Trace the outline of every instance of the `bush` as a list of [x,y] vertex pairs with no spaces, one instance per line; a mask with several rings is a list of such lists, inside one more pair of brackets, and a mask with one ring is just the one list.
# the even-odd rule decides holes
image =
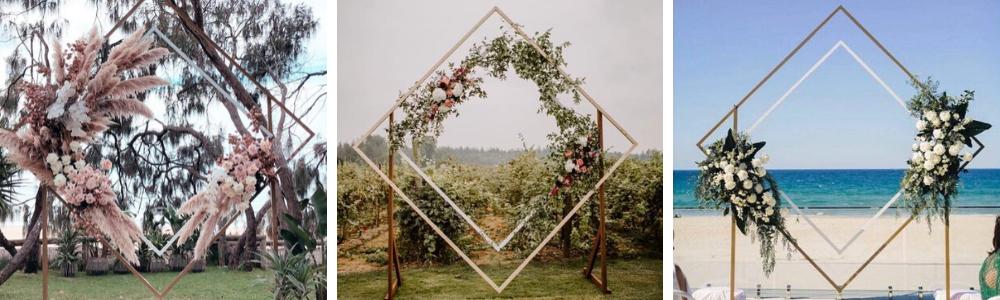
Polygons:
[[[438,236],[430,226],[408,205],[403,204],[395,211],[399,229],[398,234],[398,243],[400,259],[404,261],[413,261],[451,263],[457,257],[444,240]],[[463,233],[462,229],[467,226],[457,215],[449,205],[427,184],[420,178],[412,175],[401,178],[400,182],[406,183],[406,187],[402,188],[423,213],[432,220],[443,233],[448,236],[459,246],[464,244],[461,238]]]

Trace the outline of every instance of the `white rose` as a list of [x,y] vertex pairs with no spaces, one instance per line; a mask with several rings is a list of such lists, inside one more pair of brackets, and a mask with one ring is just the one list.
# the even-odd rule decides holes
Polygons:
[[762,177],[766,176],[767,172],[766,169],[762,168],[758,168],[757,171],[758,176]]
[[82,169],[86,166],[86,162],[83,160],[79,160],[77,161],[76,161],[74,165],[75,165],[76,169]]
[[765,212],[765,216],[770,217],[774,212],[773,208],[769,207],[768,207]]
[[742,183],[742,185],[743,189],[748,190],[750,190],[752,187],[753,189],[753,182],[752,182],[749,180],[744,180]]
[[923,155],[922,155],[918,152],[914,152],[912,157],[911,159],[914,163],[919,164],[923,163],[924,159]]
[[724,172],[728,174],[732,174],[735,170],[735,167],[731,165],[726,165],[723,169]]
[[737,172],[737,176],[739,179],[740,180],[746,180],[749,175],[749,173],[745,170],[741,170]]
[[944,137],[944,132],[940,129],[935,129],[933,132],[933,136],[938,139],[940,139]]
[[776,199],[773,197],[768,197],[764,199],[766,204],[769,206],[774,206],[775,204]]
[[453,95],[462,95],[462,94],[464,90],[464,86],[460,83],[456,83],[452,88],[453,88]]
[[244,180],[248,186],[255,186],[257,182],[256,178],[253,176],[247,176]]
[[762,194],[764,195],[762,196],[763,200],[767,203],[773,203],[775,199],[774,198],[772,192],[769,191]]
[[446,91],[440,88],[435,88],[432,93],[432,100],[437,101],[443,101],[446,97],[447,96]]
[[747,198],[747,202],[752,204],[757,202],[757,198],[756,194],[752,194]]
[[957,143],[948,148],[948,153],[953,156],[957,156],[961,151],[963,147],[963,144],[959,143]]
[[942,111],[939,113],[939,117],[942,121],[946,122],[950,121],[951,117],[951,113],[948,111]]
[[52,164],[51,167],[53,174],[59,174],[62,170],[63,169],[63,165],[61,163],[59,164]]
[[576,168],[576,164],[571,160],[567,160],[564,165],[564,169],[566,173],[570,173],[571,172]]
[[938,114],[933,111],[929,110],[925,110],[923,114],[925,118],[929,121],[933,121],[938,120]]
[[760,167],[762,164],[760,159],[758,158],[754,158],[751,162],[752,166],[756,167]]
[[761,160],[762,164],[765,164],[769,162],[769,155],[765,154],[761,157]]
[[233,187],[234,191],[235,191],[238,193],[243,193],[244,189],[244,185],[240,183],[236,183]]
[[58,162],[59,158],[57,154],[53,153],[49,153],[46,158],[46,162],[50,163],[50,164]]
[[923,178],[923,181],[924,185],[930,185],[934,183],[934,178],[930,176],[925,175]]
[[61,162],[64,164],[70,164],[71,162],[71,157],[68,155],[63,155],[61,158]]
[[937,155],[943,155],[946,151],[945,147],[941,144],[939,144],[934,147],[933,152]]
[[76,152],[78,152],[82,147],[81,143],[77,141],[72,141],[74,142],[71,142],[69,146],[70,146],[71,151]]
[[53,184],[57,187],[61,187],[66,184],[67,179],[66,178],[64,175],[60,174],[54,177]]
[[732,181],[727,181],[724,186],[726,190],[732,190],[736,187],[736,183]]
[[580,135],[582,136],[577,137],[577,139],[576,143],[580,145],[586,145],[588,140],[587,136]]
[[941,123],[941,121],[935,118],[934,120],[931,120],[932,127],[940,127]]
[[923,164],[923,168],[928,171],[933,169],[934,168],[936,164],[931,160],[925,160]]
[[971,161],[973,158],[973,154],[968,152],[963,155],[963,159],[967,161]]
[[755,192],[757,193],[761,193],[763,192],[763,188],[761,184],[756,184],[754,188]]
[[450,107],[441,105],[443,106],[439,106],[439,111],[442,113],[446,113],[450,111],[451,109]]
[[921,142],[919,146],[919,149],[924,152],[926,152],[931,149],[932,145],[928,142]]
[[916,126],[917,130],[922,131],[926,129],[927,123],[927,122],[923,120],[919,120],[918,122],[917,120]]

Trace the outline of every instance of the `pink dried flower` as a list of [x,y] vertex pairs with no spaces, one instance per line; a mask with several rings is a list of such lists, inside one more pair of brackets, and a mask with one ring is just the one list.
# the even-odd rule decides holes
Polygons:
[[111,169],[112,167],[112,163],[108,160],[105,159],[101,161],[101,168],[106,171]]

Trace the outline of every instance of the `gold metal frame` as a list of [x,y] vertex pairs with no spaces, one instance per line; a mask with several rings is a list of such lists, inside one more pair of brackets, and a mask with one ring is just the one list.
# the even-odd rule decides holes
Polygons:
[[[590,191],[578,200],[572,210],[560,220],[556,226],[514,271],[499,285],[488,276],[446,235],[413,202],[376,163],[371,160],[359,147],[379,126],[392,116],[397,107],[425,81],[480,27],[493,15],[497,15],[514,30],[516,34],[526,41],[549,62],[553,62],[535,41],[523,31],[521,26],[516,23],[495,5],[453,46],[416,81],[414,85],[401,95],[385,113],[351,145],[354,150],[381,179],[431,227],[435,232],[441,238],[481,277],[498,293],[502,292],[540,251],[595,193],[599,193],[599,189],[614,172],[635,149],[639,144],[604,108],[579,85],[574,85],[575,89],[597,110],[602,119],[607,121],[617,128],[630,143],[630,147],[624,151],[622,156],[611,165]],[[602,262],[602,284],[597,285],[606,293],[608,292],[606,279],[606,267]],[[393,281],[390,274],[388,298],[394,295]],[[569,78],[568,73],[558,64],[556,68],[560,75]],[[592,266],[585,270],[586,277],[591,278]],[[598,241],[595,247],[604,248],[603,242]],[[602,235],[598,239],[605,239]]]
[[[922,89],[928,88],[900,62],[892,53],[845,8],[841,5],[835,9],[821,22],[789,53],[775,66],[744,96],[695,144],[703,153],[708,154],[703,143],[714,133],[732,116],[733,122],[733,130],[737,130],[737,119],[738,109],[803,47],[821,29],[838,13],[842,13],[859,29],[907,76]],[[782,234],[827,282],[840,294],[917,216],[912,214],[843,284],[837,284],[791,237],[784,229]],[[945,290],[949,296],[951,291],[950,273],[950,223],[945,221]],[[730,280],[730,299],[734,299],[735,293],[735,230],[731,232]],[[973,160],[986,147],[978,138],[974,137],[972,139],[978,147],[973,153]],[[971,160],[960,165],[960,170],[964,170]],[[946,221],[951,211],[946,210]]]
[[[315,136],[315,132],[292,111],[286,107],[284,102],[274,97],[267,88],[250,76],[249,72],[230,55],[207,36],[203,29],[193,22],[190,16],[172,0],[164,0],[164,5],[171,9],[180,21],[190,26],[193,34],[205,37],[211,48],[219,53],[233,66],[261,91],[267,99],[267,109],[269,113],[266,117],[268,130],[273,130],[273,122],[271,114],[274,110],[272,105],[277,105],[279,109],[306,131],[308,135],[288,156],[289,161],[295,158],[298,154]],[[42,223],[42,252],[42,299],[48,299],[48,279],[49,271],[47,246],[48,238],[48,227],[47,216],[51,208],[47,194],[51,193],[64,203],[62,198],[49,187],[41,194],[47,198],[43,200]],[[116,251],[110,251],[115,253],[117,259],[127,266],[130,272],[135,276],[159,299],[163,299],[181,279],[187,275],[195,261],[193,260],[161,291],[152,286],[147,279],[138,272]],[[105,40],[109,39],[140,7],[147,0],[139,0],[129,10],[105,35]],[[272,243],[272,250],[277,251],[278,244],[277,237],[277,206],[272,203],[270,211],[271,223],[269,233]],[[237,212],[212,239],[218,239],[238,217]],[[281,193],[276,188],[276,182],[270,181],[271,202]],[[110,248],[110,244],[101,237],[97,237],[103,246]],[[261,193],[257,192],[250,202]]]

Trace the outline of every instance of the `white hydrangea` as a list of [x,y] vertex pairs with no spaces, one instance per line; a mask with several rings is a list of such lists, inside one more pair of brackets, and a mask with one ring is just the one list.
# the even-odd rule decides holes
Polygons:
[[950,121],[951,117],[951,113],[948,111],[942,111],[939,113],[939,117],[942,121],[946,122]]
[[462,94],[464,90],[464,86],[460,83],[455,83],[452,88],[453,94],[456,95],[462,95]]
[[440,88],[435,88],[432,93],[432,100],[437,101],[443,101],[446,97],[447,96],[446,91]]

